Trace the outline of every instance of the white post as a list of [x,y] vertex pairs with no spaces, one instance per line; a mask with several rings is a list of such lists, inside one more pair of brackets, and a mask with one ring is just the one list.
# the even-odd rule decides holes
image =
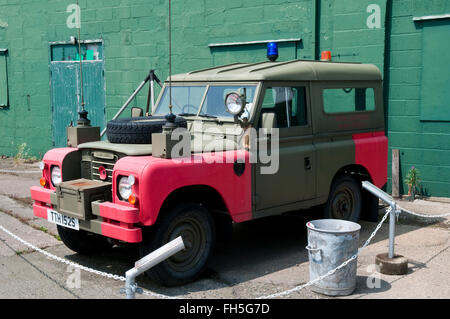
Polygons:
[[151,112],[153,113],[155,111],[154,108],[155,105],[153,104],[155,103],[154,98],[154,82],[153,77],[150,82],[151,96]]
[[131,269],[126,272],[126,278],[125,291],[127,299],[134,299],[136,290],[135,282],[135,278],[149,269],[153,267],[159,263],[169,258],[173,255],[186,248],[181,236],[180,236],[156,250],[139,260],[135,262],[135,266]]
[[396,212],[397,210],[395,202],[391,204],[391,211],[389,215],[389,251],[388,256],[390,259],[394,258],[394,250],[395,230],[395,222]]
[[389,223],[389,250],[388,257],[392,259],[395,255],[394,254],[394,250],[395,228],[395,220],[397,211],[397,207],[395,202],[391,196],[375,186],[371,183],[367,181],[363,181],[361,186],[371,193],[379,198],[391,206],[390,218]]

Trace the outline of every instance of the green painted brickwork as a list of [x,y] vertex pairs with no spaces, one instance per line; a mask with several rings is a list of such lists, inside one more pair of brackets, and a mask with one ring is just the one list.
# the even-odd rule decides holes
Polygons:
[[[19,145],[25,142],[33,154],[41,156],[52,147],[51,122],[52,118],[49,64],[49,42],[69,40],[70,36],[77,35],[76,29],[69,29],[65,23],[69,15],[66,11],[67,6],[77,1],[48,0],[44,1],[0,0],[0,48],[9,48],[8,67],[10,107],[0,111],[0,154],[14,155]],[[281,56],[282,61],[296,57],[311,59],[313,55],[311,45],[311,32],[314,19],[310,20],[312,1],[290,1],[282,0],[264,1],[220,0],[196,1],[173,1],[173,72],[177,73],[224,63],[233,62],[237,59],[251,62],[265,59],[265,48],[254,48],[239,55],[228,55],[209,48],[209,43],[303,37],[304,45],[300,43],[297,51],[294,43],[287,45],[290,56]],[[158,76],[164,80],[168,75],[168,61],[167,22],[168,2],[161,0],[107,0],[91,1],[81,0],[82,39],[104,39],[106,94],[106,118],[110,119],[147,74],[150,68],[156,69]],[[145,106],[146,92],[142,92],[132,106]]]
[[[323,0],[319,2],[320,22],[318,31],[320,35],[319,44],[319,53],[323,50],[332,50],[332,61],[358,62],[375,64],[382,72],[384,67],[384,51],[385,29],[386,0],[380,0],[372,1],[368,0],[352,1],[343,1]],[[367,24],[367,20],[372,13],[366,11],[371,4],[375,4],[379,6],[380,10],[380,28],[369,28]]]
[[[411,166],[415,166],[419,170],[423,186],[423,192],[428,195],[450,197],[450,121],[436,121],[430,122],[421,120],[421,108],[431,107],[421,98],[421,89],[427,89],[427,82],[423,78],[424,43],[426,34],[423,28],[432,28],[429,22],[413,22],[413,17],[429,15],[450,13],[450,2],[446,0],[425,1],[405,0],[395,0],[392,4],[392,11],[391,26],[389,31],[390,37],[390,63],[388,83],[389,87],[388,122],[389,149],[388,182],[388,190],[390,190],[391,162],[391,153],[393,148],[400,148],[400,162],[401,166],[400,179],[404,180]],[[442,52],[442,60],[435,63],[444,63],[441,75],[437,73],[434,75],[446,84],[450,92],[450,75],[447,67],[448,52]],[[442,41],[447,43],[450,36],[450,18],[439,22],[447,25],[449,31]],[[401,190],[405,194],[408,190],[406,184],[402,183]],[[450,111],[447,101],[447,116]]]
[[[299,43],[291,42],[280,45],[280,60],[287,60],[296,58],[315,59],[315,1],[309,0],[300,1],[272,0],[188,1],[173,1],[173,72],[177,73],[232,62],[253,62],[265,60],[265,45],[230,47],[210,49],[207,44],[218,43],[293,38],[303,38]],[[0,46],[10,49],[8,58],[10,93],[10,109],[0,111],[0,148],[2,154],[12,155],[21,143],[26,142],[33,154],[41,155],[52,146],[51,120],[52,116],[49,65],[49,41],[67,41],[71,35],[76,35],[76,30],[67,28],[66,22],[68,15],[65,8],[74,1],[22,1],[0,0],[0,19],[7,23],[8,27],[0,27]],[[118,0],[90,1],[80,1],[83,39],[104,39],[107,120],[111,118],[151,68],[155,68],[160,78],[164,79],[168,76],[167,17],[167,1],[130,1]],[[334,59],[369,62],[375,63],[382,68],[383,30],[368,30],[365,25],[367,5],[374,2],[384,7],[384,1],[340,1],[348,4],[333,5],[333,1],[323,0],[323,14],[329,14],[317,30],[321,32],[321,48],[336,49]],[[354,35],[351,30],[364,39],[361,44],[381,42],[377,50],[352,45]],[[144,91],[131,106],[144,106],[146,97]],[[337,29],[326,21],[334,19]]]
[[[232,62],[252,62],[265,60],[265,47],[261,45],[233,47],[209,48],[208,44],[217,43],[295,38],[301,38],[302,42],[291,42],[280,45],[280,60],[318,58],[321,50],[331,50],[334,61],[355,61],[376,64],[385,74],[388,86],[388,129],[391,148],[401,148],[402,179],[411,165],[418,167],[421,172],[427,194],[438,196],[450,196],[450,122],[425,122],[420,120],[422,75],[423,29],[411,20],[413,16],[450,13],[447,0],[420,1],[416,0],[290,0],[204,0],[200,1],[176,0],[173,4],[172,32],[173,44],[173,72],[177,73]],[[0,154],[13,155],[17,152],[17,146],[25,142],[34,155],[41,156],[52,147],[52,114],[49,66],[49,41],[68,41],[71,35],[76,35],[76,30],[67,28],[67,6],[77,1],[50,0],[44,1],[0,0],[0,49],[8,48],[8,76],[10,108],[0,111]],[[145,76],[150,68],[155,68],[161,80],[168,76],[167,12],[168,0],[80,0],[83,39],[104,39],[106,95],[106,120],[110,119]],[[366,9],[372,4],[379,6],[381,19],[379,28],[369,28],[366,21],[374,12]],[[146,92],[142,92],[132,106],[145,106]]]

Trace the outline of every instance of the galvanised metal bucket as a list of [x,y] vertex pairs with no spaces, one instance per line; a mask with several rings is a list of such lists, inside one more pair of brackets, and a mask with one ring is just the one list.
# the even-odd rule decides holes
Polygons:
[[[356,223],[342,220],[332,219],[313,220],[306,224],[308,231],[308,244],[307,248],[309,257],[310,281],[324,275],[337,267],[354,255],[358,250],[360,225]],[[312,286],[312,290],[319,293],[332,296],[350,295],[356,287],[357,259],[354,259],[344,267],[338,270],[333,274],[319,281]]]

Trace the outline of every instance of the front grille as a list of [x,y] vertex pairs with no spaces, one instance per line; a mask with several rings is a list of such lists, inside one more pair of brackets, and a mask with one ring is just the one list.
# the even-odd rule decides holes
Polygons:
[[[108,182],[112,182],[112,178],[114,166],[118,159],[119,159],[119,155],[111,152],[107,152],[103,151],[99,152],[93,151],[85,151],[82,156],[81,169],[81,174],[83,178]],[[106,170],[107,178],[105,179],[101,179],[99,169],[101,166]]]
[[107,179],[105,179],[102,181],[112,182],[113,167],[114,167],[115,163],[117,160],[116,159],[112,160],[100,160],[96,159],[91,162],[92,164],[92,171],[91,169],[92,175],[92,179],[95,180],[101,180],[99,171],[99,167],[103,166],[106,171],[107,175]]

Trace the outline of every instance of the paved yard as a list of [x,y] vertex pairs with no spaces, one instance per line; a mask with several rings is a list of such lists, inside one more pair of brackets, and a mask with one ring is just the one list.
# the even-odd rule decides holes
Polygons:
[[[263,219],[234,225],[233,239],[225,244],[219,244],[206,272],[200,280],[182,287],[168,288],[156,286],[144,276],[138,278],[138,284],[146,290],[184,298],[251,298],[270,294],[292,288],[309,281],[308,257],[305,249],[307,238],[305,223],[315,217],[310,211],[281,217]],[[368,247],[358,256],[357,288],[353,295],[343,298],[450,298],[450,267],[449,235],[450,217],[430,220],[402,214],[396,226],[395,252],[409,258],[409,273],[403,276],[387,276],[374,273],[373,266],[376,254],[388,251],[388,222],[384,224]],[[38,252],[32,250],[0,230],[0,298],[125,298],[118,291],[125,283],[87,272],[75,270],[65,264],[53,260]],[[115,247],[110,251],[91,257],[82,256],[71,251],[58,240],[55,226],[33,216],[30,204],[29,187],[38,184],[40,175],[37,163],[31,164],[17,164],[11,159],[1,159],[0,164],[0,225],[27,241],[53,254],[98,270],[123,276],[139,257],[137,247],[132,245]],[[400,205],[407,209],[426,214],[439,214],[450,212],[450,203],[425,200],[417,200],[412,203],[401,200]],[[290,294],[282,298],[331,298],[312,292],[308,287]],[[361,246],[376,227],[377,223],[361,222],[362,227],[360,238]],[[136,298],[154,298],[147,294]]]

